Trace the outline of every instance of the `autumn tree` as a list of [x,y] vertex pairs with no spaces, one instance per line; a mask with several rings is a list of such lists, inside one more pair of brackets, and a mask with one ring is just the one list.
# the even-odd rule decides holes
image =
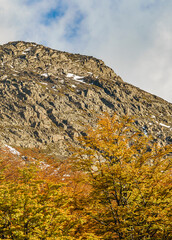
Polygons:
[[[55,168],[49,166],[50,170],[46,169],[47,164],[43,164],[43,157],[38,163],[34,157],[34,161],[27,163],[23,163],[21,156],[12,155],[12,154],[1,150],[0,159],[0,173],[1,171],[0,180],[0,239],[34,240],[41,239],[62,239],[69,240],[74,239],[72,235],[75,229],[75,225],[77,224],[78,220],[71,215],[69,203],[70,198],[64,193],[66,192],[62,190],[65,186],[56,176]],[[32,160],[31,155],[29,160]]]
[[87,221],[87,217],[84,217],[74,206],[74,198],[77,202],[87,191],[85,192],[87,184],[79,183],[81,173],[74,173],[67,161],[58,159],[54,156],[45,154],[39,149],[25,149],[17,148],[19,154],[13,154],[8,147],[6,148],[2,147],[0,150],[0,239],[33,240],[49,240],[47,239],[72,240],[76,239],[79,240],[93,240],[101,239],[93,233],[89,232],[85,224]]
[[80,142],[82,147],[76,150],[71,161],[75,170],[83,173],[81,181],[87,183],[89,189],[88,194],[75,201],[76,209],[80,210],[83,216],[87,218],[87,230],[93,232],[102,239],[162,239],[172,239],[171,228],[172,230],[171,222],[172,202],[171,189],[172,185],[171,180],[171,162],[172,146],[161,147],[153,138],[146,135],[134,127],[134,121],[127,117],[119,117],[115,115],[111,117],[107,115],[98,122],[96,129],[89,129],[86,136],[80,138]]

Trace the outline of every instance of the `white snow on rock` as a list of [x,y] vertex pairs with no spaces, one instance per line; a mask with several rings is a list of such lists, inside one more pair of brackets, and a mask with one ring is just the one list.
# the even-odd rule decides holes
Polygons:
[[3,75],[2,78],[2,80],[5,80],[7,77],[7,75]]
[[162,123],[160,123],[156,121],[156,123],[163,127],[169,128],[169,130],[172,130],[171,126],[166,125]]
[[11,153],[19,156],[20,154],[17,150],[10,146],[6,144],[5,143],[5,147],[8,148]]
[[40,75],[47,78],[48,78],[49,74],[48,76],[48,73],[44,73]]
[[163,126],[164,127],[169,128],[171,127],[162,123],[159,123],[159,125]]
[[70,78],[72,78],[76,81],[84,83],[83,77],[84,79],[84,77],[76,75],[71,73],[67,73],[67,77]]

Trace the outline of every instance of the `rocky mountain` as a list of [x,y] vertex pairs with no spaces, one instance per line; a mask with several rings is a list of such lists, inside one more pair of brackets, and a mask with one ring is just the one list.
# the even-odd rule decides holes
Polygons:
[[135,117],[135,125],[146,134],[152,134],[155,139],[164,145],[172,143],[172,104],[156,96],[142,90],[125,82],[110,68],[105,65],[103,61],[92,57],[76,54],[72,54],[55,50],[33,43],[19,41],[17,42],[10,42],[0,46],[0,143],[12,146],[31,147],[39,147],[51,150],[58,155],[68,155],[68,143],[77,144],[77,136],[85,133],[87,125],[94,126],[98,117],[105,112],[112,114],[115,112],[120,115],[125,114]]

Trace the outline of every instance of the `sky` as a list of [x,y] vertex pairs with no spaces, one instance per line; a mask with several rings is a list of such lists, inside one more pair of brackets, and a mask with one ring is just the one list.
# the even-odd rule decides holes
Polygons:
[[19,40],[35,42],[59,50],[93,56],[102,60],[110,67],[125,81],[155,95],[159,96],[172,103],[172,13],[172,0],[0,0],[0,44]]

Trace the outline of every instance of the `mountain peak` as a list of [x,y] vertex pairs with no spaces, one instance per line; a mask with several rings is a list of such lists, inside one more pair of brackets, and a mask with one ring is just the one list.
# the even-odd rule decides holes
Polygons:
[[19,41],[6,43],[0,46],[0,110],[1,128],[0,141],[5,144],[14,145],[25,147],[41,147],[51,149],[56,153],[62,155],[68,154],[67,149],[67,144],[77,144],[77,135],[84,134],[86,125],[95,125],[98,116],[106,112],[112,115],[115,112],[120,115],[127,114],[134,117],[136,126],[146,134],[152,134],[155,139],[164,145],[172,142],[171,131],[172,133],[172,104],[162,99],[124,82],[113,70],[105,65],[103,61],[90,56],[75,54],[59,51],[33,43]]
[[[86,76],[90,73],[95,77],[102,77],[106,78],[110,77],[115,79],[117,76],[112,69],[106,66],[103,61],[90,56],[88,56],[77,54],[72,54],[52,49],[35,43],[20,41],[10,42],[1,46],[1,51],[5,51],[7,56],[6,62],[10,63],[12,59],[13,64],[11,66],[21,69],[20,63],[26,68],[33,68],[39,72],[46,71],[50,74],[65,73],[72,72],[77,75],[82,75]],[[43,62],[40,67],[40,61]]]

